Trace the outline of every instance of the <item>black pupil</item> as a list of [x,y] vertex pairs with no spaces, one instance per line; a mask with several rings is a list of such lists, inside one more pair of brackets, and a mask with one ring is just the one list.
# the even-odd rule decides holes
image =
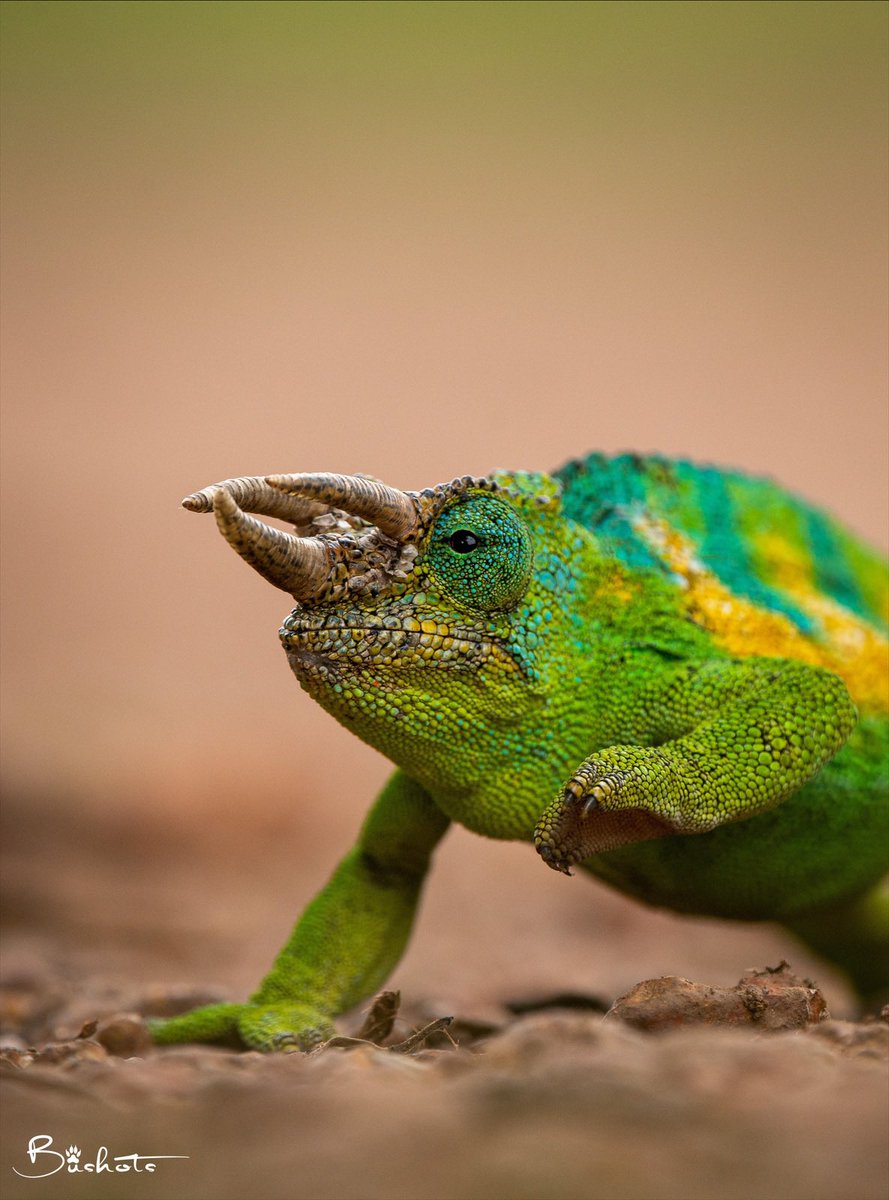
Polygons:
[[453,550],[459,553],[469,553],[479,544],[479,540],[476,535],[467,530],[458,530],[452,534],[449,540],[449,544]]

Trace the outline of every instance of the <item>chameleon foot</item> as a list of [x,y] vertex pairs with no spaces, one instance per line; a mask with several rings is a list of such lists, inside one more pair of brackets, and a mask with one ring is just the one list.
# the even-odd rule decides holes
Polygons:
[[330,1019],[311,1007],[281,1004],[244,1004],[213,1004],[172,1019],[149,1021],[149,1027],[155,1043],[162,1045],[195,1042],[211,1042],[235,1047],[256,1049],[265,1052],[307,1050],[319,1042],[334,1035],[335,1030]]
[[329,1017],[308,1006],[281,1004],[246,1005],[238,1024],[239,1033],[245,1044],[251,1048],[265,1052],[284,1052],[307,1051],[319,1043],[334,1036],[336,1031]]
[[571,867],[594,855],[631,843],[667,836],[677,831],[668,822],[633,802],[640,786],[630,772],[618,771],[588,759],[541,817],[534,832],[535,846],[540,857],[553,869],[571,875]]

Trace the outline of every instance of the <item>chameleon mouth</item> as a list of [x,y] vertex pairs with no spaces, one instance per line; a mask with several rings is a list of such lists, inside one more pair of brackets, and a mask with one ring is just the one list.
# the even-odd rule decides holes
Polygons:
[[421,621],[414,618],[375,618],[365,615],[353,621],[336,618],[323,620],[306,616],[297,611],[286,620],[279,635],[295,671],[313,673],[330,667],[377,668],[439,667],[454,670],[472,669],[489,658],[505,659],[514,667],[514,661],[497,642],[474,631],[462,629],[429,619]]

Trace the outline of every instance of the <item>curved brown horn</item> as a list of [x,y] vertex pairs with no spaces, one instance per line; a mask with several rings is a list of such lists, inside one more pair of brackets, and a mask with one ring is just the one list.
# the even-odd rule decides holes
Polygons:
[[239,555],[272,584],[291,594],[296,601],[307,602],[319,598],[328,585],[332,564],[328,549],[319,537],[298,537],[270,527],[243,512],[227,488],[219,485],[213,495],[212,504],[219,530]]
[[231,495],[240,509],[284,520],[297,525],[304,524],[313,517],[327,511],[329,506],[314,500],[293,496],[269,486],[264,477],[237,477],[215,483],[184,498],[181,503],[184,508],[194,512],[209,512],[214,510],[214,498],[218,489],[223,489]]
[[289,496],[319,501],[370,521],[382,532],[398,542],[407,542],[416,530],[418,518],[417,506],[410,495],[363,476],[348,476],[326,473],[311,474],[271,475],[266,477],[266,484]]

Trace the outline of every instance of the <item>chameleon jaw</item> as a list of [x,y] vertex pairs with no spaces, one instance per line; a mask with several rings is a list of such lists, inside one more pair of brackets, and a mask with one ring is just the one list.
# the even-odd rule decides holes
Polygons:
[[409,668],[442,668],[451,671],[465,671],[483,666],[491,658],[497,659],[505,668],[514,667],[512,659],[495,638],[479,636],[477,631],[430,620],[422,622],[410,617],[386,622],[365,613],[356,613],[353,620],[326,621],[297,609],[288,617],[278,634],[298,678],[305,674],[326,677],[343,672],[369,670],[388,671]]

